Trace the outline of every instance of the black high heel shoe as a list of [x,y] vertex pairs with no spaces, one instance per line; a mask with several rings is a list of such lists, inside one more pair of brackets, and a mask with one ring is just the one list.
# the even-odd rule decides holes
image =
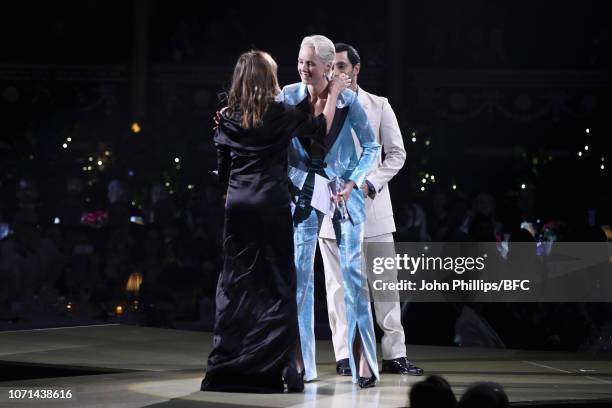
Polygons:
[[371,377],[358,377],[358,384],[360,388],[368,388],[373,387],[375,386],[377,381],[376,376],[372,375]]
[[298,373],[294,367],[290,366],[286,366],[282,372],[282,376],[287,386],[287,391],[291,393],[302,392],[304,391],[303,373]]

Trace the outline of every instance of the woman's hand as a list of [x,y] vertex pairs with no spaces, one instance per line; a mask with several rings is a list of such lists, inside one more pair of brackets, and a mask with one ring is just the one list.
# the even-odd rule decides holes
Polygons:
[[221,121],[221,117],[222,113],[229,107],[225,107],[218,111],[215,112],[215,116],[213,118],[215,125],[213,128],[213,129],[217,129]]
[[352,191],[356,184],[353,181],[349,180],[345,182],[344,187],[341,191],[339,191],[337,195],[332,197],[332,199],[337,205],[337,203],[342,201],[346,203],[350,197],[350,195]]
[[329,92],[336,96],[340,94],[343,90],[350,87],[352,82],[350,78],[346,74],[343,73],[333,76],[329,83]]

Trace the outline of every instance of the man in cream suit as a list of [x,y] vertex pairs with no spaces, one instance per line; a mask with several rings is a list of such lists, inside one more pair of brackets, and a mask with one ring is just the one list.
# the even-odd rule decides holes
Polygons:
[[[357,93],[358,99],[365,111],[378,143],[382,145],[385,155],[384,162],[379,151],[377,161],[370,169],[361,189],[366,199],[365,242],[384,242],[393,243],[392,233],[396,230],[387,182],[403,167],[406,155],[401,134],[396,117],[386,98],[371,94],[358,87],[357,81],[360,68],[360,58],[356,50],[350,45],[339,43],[335,45],[336,53],[334,64],[334,74],[345,73],[352,79],[351,89]],[[349,349],[346,341],[347,337],[346,313],[338,249],[331,220],[326,216],[323,222],[319,236],[319,243],[325,270],[328,311],[337,366],[337,373],[341,375],[351,375],[351,370],[348,363]],[[376,321],[385,334],[382,339],[383,367],[382,372],[413,375],[422,375],[423,370],[410,363],[406,357],[405,338],[401,320],[399,297],[393,302],[374,302]],[[378,276],[390,281],[397,281],[397,270]]]

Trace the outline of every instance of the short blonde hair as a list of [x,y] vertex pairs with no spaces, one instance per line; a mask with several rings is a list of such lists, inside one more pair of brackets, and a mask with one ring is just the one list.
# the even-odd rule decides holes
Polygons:
[[317,56],[322,59],[324,63],[334,64],[333,63],[335,56],[335,47],[333,42],[328,38],[322,35],[313,35],[304,37],[301,44],[301,48],[308,47],[313,48]]

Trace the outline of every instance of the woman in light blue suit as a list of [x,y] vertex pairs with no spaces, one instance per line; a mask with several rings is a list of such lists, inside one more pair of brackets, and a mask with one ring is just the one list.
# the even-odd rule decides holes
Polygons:
[[[345,89],[338,98],[335,116],[324,147],[311,143],[308,139],[293,138],[289,148],[289,174],[294,190],[294,202],[293,208],[295,260],[297,275],[297,290],[298,316],[305,381],[314,380],[317,376],[315,357],[314,330],[314,277],[313,268],[317,239],[323,214],[310,206],[316,173],[330,180],[339,180],[345,184],[336,197],[345,207],[343,220],[337,210],[333,220],[338,243],[347,311],[348,339],[354,350],[349,359],[354,382],[363,388],[374,386],[379,378],[376,354],[376,342],[365,273],[362,269],[360,252],[363,239],[363,224],[365,217],[365,198],[358,186],[363,184],[368,169],[373,165],[380,147],[368,122],[366,114],[353,91]],[[328,76],[331,71],[335,50],[333,42],[324,36],[315,35],[303,38],[298,58],[298,69],[302,82],[285,86],[279,95],[278,100],[317,115],[324,105],[327,97]],[[353,141],[352,130],[362,146],[362,153],[358,157]]]

